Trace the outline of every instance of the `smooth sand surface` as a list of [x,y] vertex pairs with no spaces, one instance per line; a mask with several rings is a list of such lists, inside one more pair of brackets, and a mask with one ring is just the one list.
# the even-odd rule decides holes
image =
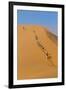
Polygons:
[[41,26],[35,25],[18,25],[17,30],[18,34],[16,35],[18,36],[17,39],[18,39],[17,44],[17,52],[18,50],[17,57],[18,62],[17,69],[17,78],[18,80],[27,79],[34,79],[49,78],[53,78],[57,77],[58,73],[58,54],[57,56],[58,52],[57,37],[46,29],[46,28]]

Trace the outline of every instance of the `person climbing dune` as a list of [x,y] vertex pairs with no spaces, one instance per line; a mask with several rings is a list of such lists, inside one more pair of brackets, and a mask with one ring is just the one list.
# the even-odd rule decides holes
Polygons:
[[24,26],[23,25],[23,30],[25,30]]

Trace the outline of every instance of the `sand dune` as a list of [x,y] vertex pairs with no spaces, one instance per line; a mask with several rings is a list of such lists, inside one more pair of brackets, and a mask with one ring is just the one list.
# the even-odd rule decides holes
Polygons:
[[18,74],[17,79],[21,80],[24,79],[35,79],[39,78],[37,79],[46,78],[53,78],[57,77],[58,72],[57,74],[58,65],[57,67],[58,61],[57,63],[58,55],[57,57],[58,52],[57,49],[58,51],[57,42],[57,37],[53,34],[50,32],[45,28],[41,26],[35,25],[18,25],[18,31],[17,29],[18,35],[18,41],[17,45],[18,45],[17,49],[18,51],[17,55],[18,61],[18,65],[17,70]]

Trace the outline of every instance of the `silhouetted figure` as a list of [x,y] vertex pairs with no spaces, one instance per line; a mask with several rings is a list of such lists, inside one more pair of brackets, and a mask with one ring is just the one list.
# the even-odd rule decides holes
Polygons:
[[35,33],[35,30],[32,31]]
[[23,31],[25,29],[23,25]]
[[36,40],[38,40],[38,38],[39,37],[35,36]]

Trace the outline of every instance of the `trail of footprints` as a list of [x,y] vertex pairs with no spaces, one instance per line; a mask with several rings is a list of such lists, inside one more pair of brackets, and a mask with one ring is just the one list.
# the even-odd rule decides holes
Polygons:
[[48,62],[53,66],[55,66],[53,62],[52,61],[52,57],[48,52],[44,46],[40,43],[37,35],[35,31],[36,30],[33,30],[37,44],[45,55],[46,55]]
[[[56,66],[52,61],[52,57],[48,52],[44,46],[40,43],[37,35],[35,30],[33,30],[34,36],[35,34],[35,39],[38,46],[42,51],[45,55],[46,56],[49,63],[49,65],[56,67]],[[23,29],[24,30],[25,30],[24,26]]]

